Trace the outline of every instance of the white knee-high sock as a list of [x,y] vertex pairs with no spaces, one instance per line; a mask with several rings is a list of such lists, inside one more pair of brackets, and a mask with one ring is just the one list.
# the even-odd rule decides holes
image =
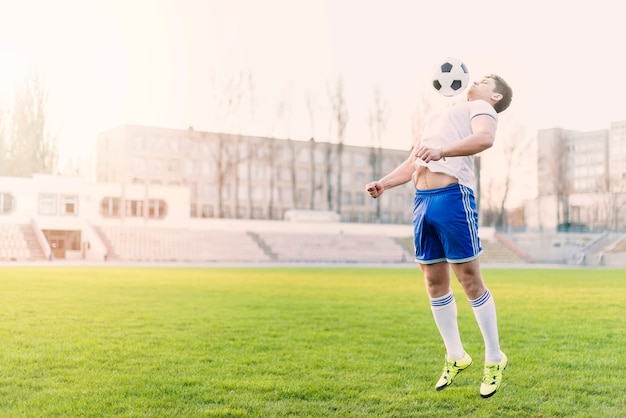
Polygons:
[[465,352],[461,340],[457,320],[457,308],[454,296],[451,289],[448,294],[442,297],[430,299],[431,308],[435,321],[445,345],[448,358],[457,360],[463,358]]
[[487,289],[483,295],[476,299],[469,301],[472,307],[485,343],[485,363],[498,363],[501,359],[501,355],[497,323],[495,302],[488,289]]

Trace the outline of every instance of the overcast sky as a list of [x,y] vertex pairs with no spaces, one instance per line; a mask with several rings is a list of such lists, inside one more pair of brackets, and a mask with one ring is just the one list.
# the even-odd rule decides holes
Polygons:
[[[578,130],[607,129],[612,121],[626,119],[624,70],[626,27],[619,1],[528,1],[404,0],[258,0],[27,0],[17,1],[1,0],[2,10],[0,17],[0,95],[6,95],[35,61],[49,82],[51,111],[60,133],[61,158],[92,156],[95,134],[123,123],[209,130],[238,129],[245,133],[306,139],[313,135],[322,140],[335,140],[328,124],[328,85],[343,77],[349,114],[346,143],[366,146],[372,144],[366,116],[373,103],[374,88],[378,86],[391,109],[383,146],[407,150],[411,145],[411,117],[424,95],[438,104],[444,101],[429,87],[433,64],[446,55],[458,57],[467,64],[472,80],[493,72],[502,75],[514,88],[514,101],[507,116],[532,131],[555,126]],[[232,74],[250,74],[254,80],[253,106],[243,104],[234,124],[225,127],[216,106],[214,85],[223,85]],[[305,103],[310,96],[318,118],[312,128]],[[285,103],[281,117],[278,103]]]

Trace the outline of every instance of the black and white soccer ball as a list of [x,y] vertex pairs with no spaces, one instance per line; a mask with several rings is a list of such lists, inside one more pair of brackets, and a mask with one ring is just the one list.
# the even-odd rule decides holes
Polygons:
[[449,97],[456,96],[465,90],[469,83],[469,73],[465,64],[460,60],[456,58],[448,57],[435,66],[433,77],[433,86],[438,93],[444,96]]

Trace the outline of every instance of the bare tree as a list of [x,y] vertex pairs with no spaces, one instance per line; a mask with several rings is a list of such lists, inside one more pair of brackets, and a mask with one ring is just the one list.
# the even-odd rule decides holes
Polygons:
[[273,219],[274,207],[275,178],[275,161],[276,139],[272,137],[267,142],[267,157],[269,172],[269,185],[268,183],[269,196],[267,208],[267,213],[268,219]]
[[315,137],[315,126],[316,128],[315,119],[314,100],[309,93],[306,101],[311,131],[311,137],[309,143],[309,174],[310,172],[309,181],[309,209],[313,210],[315,206],[315,198],[317,187],[316,183],[315,144],[316,146]]
[[216,134],[215,147],[211,148],[212,152],[212,157],[215,169],[214,173],[215,175],[217,194],[216,199],[216,204],[217,208],[216,213],[217,217],[221,218],[225,217],[224,208],[224,197],[227,191],[229,196],[232,186],[230,180],[235,168],[239,162],[238,149],[238,139],[234,140],[230,134],[223,133]]
[[57,163],[57,143],[58,135],[50,132],[48,124],[48,90],[42,73],[34,67],[27,75],[21,86],[16,89],[13,100],[13,104],[6,126],[8,130],[7,135],[8,143],[6,173],[13,176],[29,176],[35,173],[53,173]]
[[324,161],[325,165],[324,169],[325,175],[325,185],[327,210],[333,210],[333,194],[332,173],[333,153],[333,149],[332,144],[327,142],[325,149],[325,157]]
[[248,218],[252,219],[254,215],[253,194],[253,179],[252,172],[253,174],[254,149],[251,143],[248,141],[248,145],[246,149],[246,173],[247,195],[247,208]]
[[330,98],[334,115],[334,120],[337,131],[337,204],[337,211],[341,216],[342,186],[342,161],[345,131],[349,117],[348,111],[344,94],[344,84],[343,79],[340,75],[336,80],[336,84],[334,90],[329,90]]
[[623,214],[626,207],[626,189],[623,185],[622,176],[618,175],[610,176],[608,174],[598,179],[596,189],[599,194],[596,204],[603,207],[602,212],[604,216],[589,220],[591,223],[601,221],[603,217],[604,222],[597,225],[609,230],[618,230],[624,227],[623,222],[620,222],[620,214],[622,219],[624,219]]
[[412,114],[411,125],[412,140],[411,144],[408,144],[408,148],[410,149],[416,144],[420,141],[422,129],[428,115],[433,107],[428,95],[424,92],[420,96],[417,104]]
[[[372,142],[370,150],[370,165],[372,172],[372,179],[379,179],[382,175],[382,164],[383,154],[382,152],[383,138],[390,112],[388,104],[382,95],[381,89],[377,86],[374,90],[374,100],[373,107],[370,109],[368,121]],[[377,222],[381,222],[381,199],[376,199],[376,212],[375,217]]]
[[291,88],[289,88],[288,94],[289,98],[284,102],[283,106],[285,110],[285,122],[287,130],[287,147],[290,153],[288,160],[289,175],[291,195],[292,205],[293,209],[299,207],[298,195],[297,191],[298,187],[297,174],[298,170],[296,150],[295,144],[291,137],[291,114],[292,110],[291,101]]
[[289,164],[290,180],[291,190],[292,204],[293,208],[299,208],[299,203],[297,173],[297,154],[294,141],[289,137],[287,145],[289,149],[290,153]]
[[498,205],[498,215],[494,225],[499,228],[507,228],[506,207],[511,189],[515,182],[516,174],[520,168],[521,164],[525,159],[524,156],[529,154],[527,153],[531,143],[531,139],[526,133],[525,129],[519,124],[512,124],[508,130],[508,133],[499,139],[504,144],[502,155],[503,171],[499,173],[498,177],[502,182],[502,193]]
[[0,103],[0,176],[4,176],[9,175],[8,143],[8,133],[6,125],[6,120],[7,120],[4,107],[2,103]]
[[570,180],[567,175],[568,171],[568,154],[566,137],[566,131],[559,128],[539,131],[538,141],[541,145],[541,151],[539,155],[539,191],[540,195],[555,195],[557,199],[557,225],[569,223],[569,198],[573,188]]
[[[253,204],[253,178],[252,174],[254,157],[254,150],[253,145],[248,140],[247,142],[244,155],[246,170],[247,201],[247,215],[249,219],[253,219],[253,213],[254,209]],[[256,82],[251,72],[248,76],[248,93],[250,109],[250,115],[251,123],[254,119],[255,109],[255,96]]]
[[[211,156],[214,163],[217,194],[216,209],[218,219],[224,217],[224,195],[226,188],[236,186],[237,181],[230,182],[230,176],[238,176],[236,168],[242,160],[239,144],[241,140],[241,135],[232,135],[226,132],[228,123],[231,122],[239,108],[243,97],[249,87],[246,82],[249,78],[245,77],[244,73],[232,74],[225,84],[219,88],[215,73],[212,73],[211,81],[214,88],[217,107],[221,111],[216,113],[216,117],[220,118],[218,123],[223,125],[216,136],[215,147],[213,147]],[[236,198],[237,187],[234,187],[233,194]]]
[[281,173],[276,170],[277,162],[276,158],[277,142],[275,138],[275,134],[278,124],[281,123],[285,126],[287,132],[287,136],[290,136],[290,118],[291,108],[284,93],[277,106],[276,115],[271,129],[272,137],[266,144],[267,150],[267,160],[269,171],[269,196],[267,210],[269,219],[274,219],[274,201],[276,189],[276,184],[277,178]]

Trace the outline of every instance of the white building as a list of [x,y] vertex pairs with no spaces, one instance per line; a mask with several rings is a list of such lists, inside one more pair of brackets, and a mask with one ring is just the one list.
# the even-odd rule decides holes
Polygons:
[[189,219],[188,208],[189,195],[187,189],[173,186],[132,184],[92,183],[80,178],[35,174],[32,178],[2,177],[0,184],[0,225],[29,226],[43,251],[42,258],[47,258],[51,256],[58,258],[103,260],[108,251],[94,230],[94,226],[118,225],[137,226],[180,227]]
[[525,209],[525,222],[528,229],[551,231],[558,230],[626,230],[626,121],[612,123],[610,130],[600,130],[589,132],[579,132],[558,128],[542,130],[538,131],[538,196],[535,200],[527,202]]
[[300,141],[196,131],[137,126],[121,126],[102,133],[97,137],[97,181],[127,184],[174,185],[187,187],[190,197],[189,214],[193,218],[283,219],[286,212],[293,209],[337,211],[343,222],[410,224],[414,189],[410,184],[398,188],[386,199],[374,200],[367,197],[364,188],[366,183],[387,173],[407,158],[408,151],[351,146],[315,141]]

